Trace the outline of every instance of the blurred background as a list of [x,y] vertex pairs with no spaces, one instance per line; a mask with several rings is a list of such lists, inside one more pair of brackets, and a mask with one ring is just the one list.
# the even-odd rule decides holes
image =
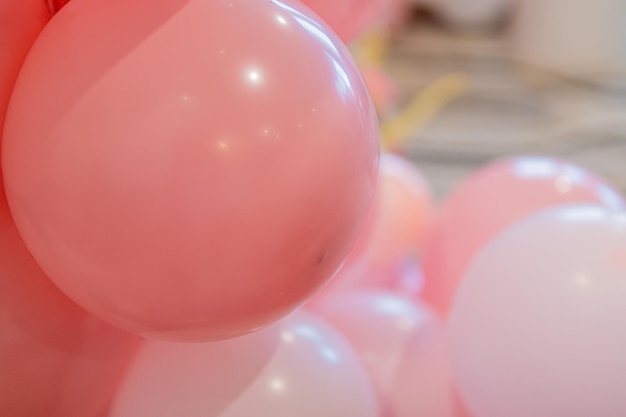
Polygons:
[[406,2],[399,19],[382,29],[374,29],[358,42],[356,57],[364,49],[364,61],[376,62],[386,75],[367,78],[375,100],[388,100],[384,104],[382,124],[410,107],[412,101],[420,101],[406,120],[412,120],[399,141],[402,154],[418,164],[439,198],[448,193],[462,177],[493,159],[513,155],[541,155],[561,158],[596,172],[622,190],[626,190],[626,111],[626,86],[622,62],[626,51],[626,1],[565,0],[519,1],[485,0],[432,0]]

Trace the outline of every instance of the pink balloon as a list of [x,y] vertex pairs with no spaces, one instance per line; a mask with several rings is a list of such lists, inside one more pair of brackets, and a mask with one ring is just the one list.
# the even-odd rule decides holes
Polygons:
[[396,376],[394,387],[390,395],[395,417],[413,417],[420,416],[443,417],[461,417],[457,412],[457,406],[454,400],[455,391],[448,352],[447,340],[444,328],[439,321],[433,319],[434,315],[432,313],[428,322],[424,324],[420,330],[415,332],[409,340],[403,362]]
[[443,315],[447,315],[459,283],[469,264],[483,246],[501,231],[517,221],[540,210],[553,206],[571,203],[596,203],[615,208],[625,207],[624,200],[600,178],[579,167],[554,159],[542,157],[521,157],[499,161],[482,168],[466,180],[446,201],[428,239],[422,261],[425,282],[423,294],[424,298]]
[[174,340],[199,341],[233,337],[265,326],[296,308],[336,271],[358,236],[374,194],[378,151],[376,116],[361,77],[347,49],[299,4],[278,0],[119,0],[97,1],[78,0],[68,3],[52,20],[31,51],[18,81],[7,120],[3,163],[9,201],[19,229],[37,261],[59,287],[80,305],[108,322],[144,336]]
[[0,138],[2,134],[7,106],[20,69],[29,50],[38,35],[50,18],[50,13],[44,0],[0,0],[0,122]]
[[378,417],[378,405],[368,377],[348,343],[325,323],[307,314],[299,312],[289,317],[285,321],[256,333],[232,340],[200,344],[180,344],[148,340],[127,376],[112,407],[110,417],[136,417],[140,416],[161,417],[183,416],[188,417],[269,417],[286,416],[309,417]]
[[329,297],[312,309],[344,334],[354,347],[373,378],[379,394],[389,414],[396,417],[428,416],[433,417],[452,417],[454,409],[452,383],[446,351],[445,334],[440,324],[432,312],[424,306],[393,294],[377,291],[356,291]]
[[135,350],[137,339],[107,325],[96,318],[87,314],[63,295],[48,279],[39,268],[23,244],[12,221],[4,196],[4,191],[0,187],[0,415],[8,417],[93,417],[104,408],[112,396]]
[[[406,267],[415,263],[416,258],[420,252],[433,215],[433,205],[430,189],[424,178],[410,161],[392,154],[385,153],[381,155],[378,178],[378,186],[374,204],[369,214],[367,224],[359,239],[358,243],[339,272],[316,296],[313,303],[330,295],[359,288],[386,288],[394,291],[413,292],[420,290],[422,285],[421,278]],[[400,282],[401,279],[408,279],[413,282]],[[401,277],[405,272],[413,275]]]
[[376,21],[381,19],[381,15],[385,15],[389,8],[392,0],[302,0],[302,2],[308,6],[322,18],[341,38],[345,42],[353,41],[357,37]]
[[470,411],[477,417],[556,417],[623,417],[626,413],[626,397],[622,394],[626,382],[626,331],[626,211],[611,211],[599,206],[567,206],[546,211],[520,222],[501,234],[484,248],[468,270],[451,311],[449,328],[453,363],[461,394]]

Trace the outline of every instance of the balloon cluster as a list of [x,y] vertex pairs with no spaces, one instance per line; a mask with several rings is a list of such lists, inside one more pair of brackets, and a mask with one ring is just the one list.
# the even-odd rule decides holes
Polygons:
[[377,118],[360,73],[340,38],[306,6],[291,0],[74,0],[70,1],[0,0],[0,34],[3,185],[0,189],[0,415],[15,417],[247,417],[252,416],[359,417],[505,417],[624,417],[626,401],[618,388],[626,379],[623,326],[626,321],[626,202],[599,177],[575,166],[549,158],[523,157],[494,162],[471,176],[436,211],[427,182],[412,163],[396,155],[379,153]]

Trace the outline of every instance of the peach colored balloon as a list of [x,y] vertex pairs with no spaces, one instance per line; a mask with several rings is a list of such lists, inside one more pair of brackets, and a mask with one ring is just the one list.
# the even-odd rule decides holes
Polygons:
[[341,38],[344,42],[349,42],[355,39],[384,15],[389,8],[393,0],[302,0],[302,2],[308,6],[322,18]]
[[381,156],[377,196],[372,218],[373,224],[364,256],[368,258],[371,267],[377,270],[388,270],[409,257],[415,256],[421,251],[427,231],[430,225],[433,210],[430,189],[426,181],[414,165],[410,161],[392,154],[386,153]]
[[368,376],[349,345],[343,338],[326,324],[310,315],[298,312],[277,324],[253,334],[226,341],[198,344],[180,344],[156,341],[147,341],[127,376],[111,409],[110,417],[136,417],[140,416],[161,417],[183,416],[188,417],[272,417],[283,416],[306,417],[378,417],[378,405]]
[[391,293],[362,290],[333,296],[314,306],[313,310],[345,335],[354,347],[373,378],[378,393],[388,414],[397,417],[427,416],[432,417],[452,417],[454,408],[452,392],[452,382],[447,355],[444,331],[436,317],[427,307]]
[[115,325],[144,336],[174,340],[201,341],[233,337],[274,322],[303,302],[335,272],[360,234],[374,193],[378,161],[377,117],[356,66],[345,46],[300,4],[277,0],[109,0],[105,1],[70,1],[52,20],[26,60],[7,118],[3,163],[9,203],[21,233],[39,264],[63,291],[88,310]]
[[23,62],[32,44],[50,18],[50,13],[44,0],[0,0],[0,122],[0,138],[2,134],[6,111],[13,87]]
[[556,417],[621,417],[626,415],[626,397],[622,394],[626,382],[626,333],[624,329],[626,318],[626,212],[608,210],[600,206],[565,206],[546,211],[519,222],[490,242],[477,257],[468,270],[450,314],[449,330],[453,363],[461,394],[470,411],[477,417]]
[[423,294],[424,298],[443,315],[447,315],[458,285],[469,264],[482,247],[497,234],[515,222],[540,210],[553,206],[571,203],[595,203],[615,208],[624,207],[624,200],[600,178],[577,166],[547,157],[519,157],[495,162],[477,171],[458,187],[444,204],[432,232],[429,236],[422,261],[425,282]]
[[106,406],[123,374],[137,345],[137,338],[111,327],[85,312],[69,300],[52,284],[35,263],[21,240],[10,216],[2,188],[0,188],[0,415],[8,417],[93,417]]

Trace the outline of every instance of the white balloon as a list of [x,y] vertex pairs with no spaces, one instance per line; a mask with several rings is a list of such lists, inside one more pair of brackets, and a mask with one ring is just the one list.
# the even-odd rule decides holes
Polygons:
[[593,206],[567,206],[540,213],[517,224],[487,245],[469,268],[452,308],[449,329],[453,365],[462,396],[469,409],[478,417],[626,417],[626,260],[626,212],[616,212]]

